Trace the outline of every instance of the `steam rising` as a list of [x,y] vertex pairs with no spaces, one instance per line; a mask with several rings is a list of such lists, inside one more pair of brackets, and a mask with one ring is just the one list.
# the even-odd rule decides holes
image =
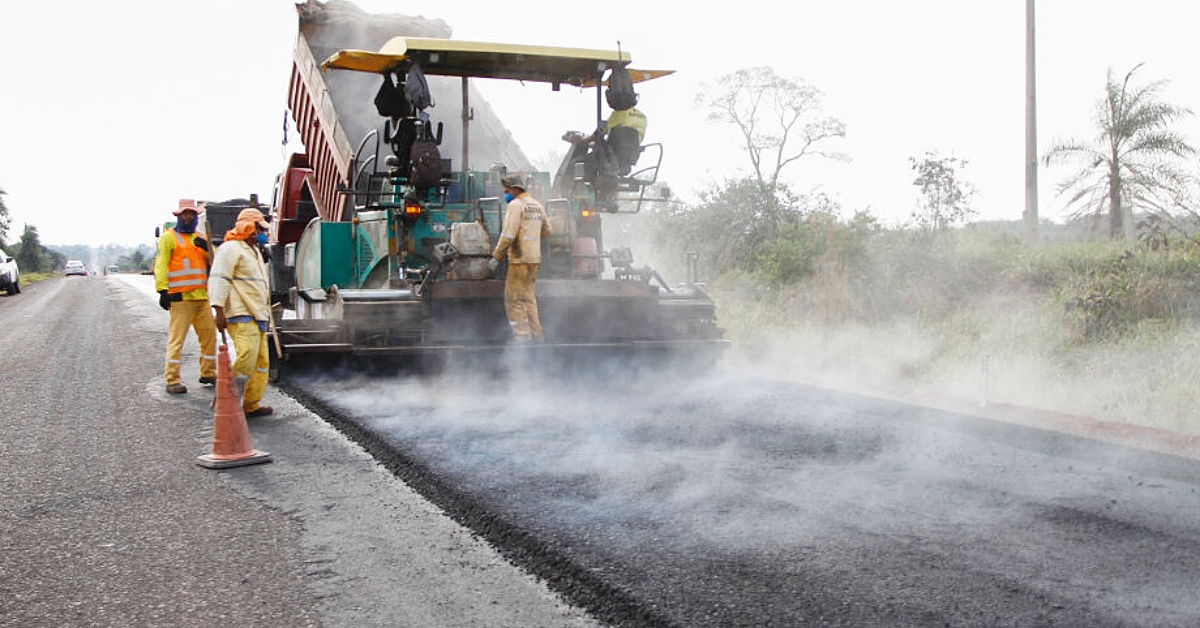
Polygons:
[[[1097,509],[1149,525],[1158,512],[1170,520],[1200,514],[1194,500],[1173,501],[1170,496],[1192,494],[1189,486],[1155,478],[1160,490],[1144,492],[1141,500],[1108,505],[1110,484],[1142,479],[1108,467],[1120,458],[1081,461],[1076,456],[1093,455],[1067,442],[1048,447],[1041,432],[1026,429],[1017,442],[999,442],[941,412],[732,373],[691,380],[660,378],[617,383],[611,376],[569,382],[541,372],[502,376],[470,371],[438,377],[327,380],[308,387],[332,404],[396,439],[481,495],[495,495],[498,504],[538,513],[538,526],[609,530],[635,543],[714,546],[731,550],[758,549],[854,532],[885,535],[911,535],[969,546],[999,527],[1040,525],[1036,504],[1051,501],[1066,508]],[[652,526],[630,526],[630,521],[653,522]]]

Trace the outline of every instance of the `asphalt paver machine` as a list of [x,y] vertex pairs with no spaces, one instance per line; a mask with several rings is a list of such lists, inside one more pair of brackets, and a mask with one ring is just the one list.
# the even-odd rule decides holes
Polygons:
[[[671,72],[631,69],[629,52],[464,41],[444,38],[394,37],[376,51],[339,49],[317,64],[302,34],[298,41],[289,104],[307,151],[293,155],[277,181],[272,210],[272,293],[276,302],[273,341],[278,364],[347,355],[365,359],[491,353],[515,350],[566,354],[581,360],[600,353],[631,358],[652,354],[682,356],[690,362],[714,360],[728,344],[716,322],[715,304],[694,276],[673,286],[651,268],[636,265],[628,247],[606,248],[602,224],[605,214],[639,211],[652,197],[663,155],[662,144],[641,145],[637,165],[617,181],[616,203],[600,202],[589,170],[586,144],[573,145],[555,173],[512,167],[503,150],[487,140],[498,133],[476,117],[473,81],[515,81],[556,92],[565,87],[596,90],[596,120],[601,120],[601,90],[614,67],[627,68],[635,83],[659,78]],[[505,206],[500,178],[515,172],[526,178],[530,192],[545,206],[554,234],[544,242],[537,296],[546,343],[514,348],[503,304],[504,268],[493,273],[486,264],[499,234]],[[343,100],[374,100],[375,119],[353,143],[333,92]],[[421,81],[461,80],[461,102],[448,105],[443,97],[432,110],[415,107]],[[417,142],[437,145],[438,167],[434,177],[416,175],[412,145]],[[352,75],[357,89],[348,89],[342,75]]]

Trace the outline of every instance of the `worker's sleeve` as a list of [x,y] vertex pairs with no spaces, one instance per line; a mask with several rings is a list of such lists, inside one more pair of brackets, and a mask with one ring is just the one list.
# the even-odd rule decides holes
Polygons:
[[207,289],[210,305],[226,307],[230,290],[232,286],[232,278],[236,261],[236,252],[233,246],[223,246],[218,248],[213,260],[209,276]]
[[167,231],[162,234],[159,239],[154,268],[155,280],[155,289],[157,293],[168,289],[169,264],[175,245],[175,240],[171,232]]
[[505,215],[501,231],[493,256],[497,261],[502,261],[519,233],[520,221],[524,203],[514,200],[508,204]]
[[548,213],[543,209],[543,217],[541,229],[540,234],[541,238],[547,238],[552,235],[552,231],[548,217]]

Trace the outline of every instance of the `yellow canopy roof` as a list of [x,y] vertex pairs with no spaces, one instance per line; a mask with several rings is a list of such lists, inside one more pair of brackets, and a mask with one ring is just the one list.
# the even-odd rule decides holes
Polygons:
[[[491,78],[564,84],[585,87],[594,86],[608,68],[629,63],[631,58],[628,52],[556,47],[491,43],[432,38],[394,37],[377,52],[357,50],[343,50],[334,54],[321,65],[323,69],[334,68],[381,74],[395,69],[408,60],[416,61],[426,75]],[[674,70],[640,70],[629,68],[634,83],[670,75]]]

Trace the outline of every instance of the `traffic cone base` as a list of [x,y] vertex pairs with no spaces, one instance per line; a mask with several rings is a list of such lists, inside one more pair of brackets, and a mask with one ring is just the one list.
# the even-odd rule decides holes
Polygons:
[[270,453],[253,450],[248,455],[238,458],[229,459],[227,458],[219,458],[211,454],[202,455],[198,457],[197,464],[206,468],[219,469],[235,467],[270,462],[272,458]]
[[209,468],[220,469],[262,463],[271,461],[271,454],[253,449],[244,412],[232,376],[232,369],[227,346],[223,343],[219,348],[217,378],[214,394],[214,424],[212,453],[197,457],[197,464]]

